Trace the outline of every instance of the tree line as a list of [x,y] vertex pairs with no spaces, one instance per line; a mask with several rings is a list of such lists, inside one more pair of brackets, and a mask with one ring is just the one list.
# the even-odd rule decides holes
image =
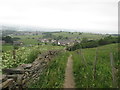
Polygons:
[[21,38],[15,37],[13,38],[9,36],[3,36],[2,39],[3,40],[7,43],[12,44],[14,40],[15,41],[16,41],[20,39]]
[[67,47],[67,50],[72,51],[82,48],[92,48],[104,45],[115,43],[120,43],[120,36],[116,37],[113,37],[110,35],[104,38],[102,38],[98,40],[88,40],[87,38],[83,38],[81,42],[79,43],[75,43],[73,46]]

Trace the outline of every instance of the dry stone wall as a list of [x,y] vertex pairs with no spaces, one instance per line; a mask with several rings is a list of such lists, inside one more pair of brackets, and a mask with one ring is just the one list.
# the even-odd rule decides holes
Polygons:
[[3,90],[5,89],[6,90],[6,89],[11,90],[17,89],[18,90],[22,90],[22,89],[27,87],[27,86],[31,81],[33,82],[37,80],[38,79],[39,79],[40,74],[44,71],[48,64],[52,59],[54,57],[61,51],[57,50],[54,50],[56,51],[49,51],[40,55],[39,56],[33,63],[27,64],[23,64],[19,66],[16,68],[3,69],[2,71],[4,74],[3,73],[1,77],[0,75],[0,80],[1,84],[0,82],[1,85],[0,85]]

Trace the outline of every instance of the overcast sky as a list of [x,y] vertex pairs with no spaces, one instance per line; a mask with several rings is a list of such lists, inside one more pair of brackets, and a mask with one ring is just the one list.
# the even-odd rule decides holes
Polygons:
[[7,24],[26,25],[37,26],[41,27],[50,28],[59,28],[72,29],[76,29],[76,31],[84,32],[88,32],[107,33],[117,33],[118,31],[118,1],[120,0],[0,0],[0,24]]

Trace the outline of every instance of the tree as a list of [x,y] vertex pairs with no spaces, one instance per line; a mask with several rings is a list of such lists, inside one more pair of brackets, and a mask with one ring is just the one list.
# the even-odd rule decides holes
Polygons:
[[82,39],[81,43],[85,43],[89,40],[86,38],[82,38]]
[[63,36],[60,36],[56,37],[56,41],[57,40],[63,39]]
[[65,37],[65,39],[68,39],[68,37]]
[[49,33],[44,33],[43,39],[44,38],[54,38],[55,36],[53,34]]
[[48,39],[50,43],[52,40],[51,38]]
[[83,34],[79,32],[79,35]]
[[1,39],[3,40],[7,43],[13,43],[13,39],[9,36],[6,36]]

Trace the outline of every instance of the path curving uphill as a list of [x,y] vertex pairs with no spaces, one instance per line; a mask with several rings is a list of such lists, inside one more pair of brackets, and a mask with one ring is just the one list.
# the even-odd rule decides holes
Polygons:
[[68,58],[68,60],[65,72],[65,77],[64,88],[75,88],[75,85],[73,73],[73,63],[72,56],[71,54]]

